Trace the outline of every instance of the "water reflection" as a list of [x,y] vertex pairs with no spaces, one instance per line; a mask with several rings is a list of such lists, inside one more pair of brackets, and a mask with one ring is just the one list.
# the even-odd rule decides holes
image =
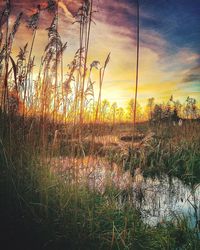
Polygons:
[[[105,191],[107,186],[113,186],[124,193],[123,191],[128,191],[131,196],[131,202],[140,210],[142,218],[146,224],[155,225],[164,220],[174,218],[175,215],[184,214],[190,217],[191,219],[192,226],[195,226],[196,222],[200,220],[200,185],[198,185],[192,189],[177,178],[170,178],[167,176],[158,179],[144,178],[140,169],[136,169],[133,178],[129,171],[124,172],[121,168],[114,163],[108,162],[106,159],[98,157],[87,157],[80,159],[70,158],[66,157],[64,158],[57,158],[51,159],[51,164],[53,172],[62,176],[63,180],[69,184],[76,183],[80,185],[88,185],[89,188],[103,194]],[[119,205],[124,205],[121,203],[126,202],[122,194],[122,196],[118,198]]]
[[[140,210],[142,215],[143,220],[147,223],[151,225],[155,225],[159,222],[161,222],[164,220],[174,218],[174,215],[181,214],[185,214],[191,218],[191,222],[195,227],[196,219],[200,219],[199,218],[200,210],[200,186],[193,190],[189,187],[185,185],[177,178],[170,178],[166,176],[159,179],[157,178],[154,179],[148,178],[143,182],[141,189],[144,198],[140,204],[136,199],[136,207],[140,206]],[[136,197],[137,192],[133,187],[133,195]],[[195,215],[195,211],[194,207],[198,208],[197,209],[197,213],[198,218]]]

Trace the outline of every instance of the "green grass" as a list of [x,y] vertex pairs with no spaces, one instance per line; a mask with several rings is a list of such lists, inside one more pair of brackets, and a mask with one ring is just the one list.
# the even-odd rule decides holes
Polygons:
[[164,174],[171,176],[175,176],[179,178],[188,184],[194,185],[200,182],[200,170],[199,166],[200,158],[200,124],[196,121],[191,122],[186,122],[182,127],[178,127],[163,125],[156,127],[150,127],[151,130],[155,132],[155,136],[147,146],[142,148],[139,150],[135,150],[133,149],[130,161],[127,162],[127,167],[129,168],[141,167],[143,171],[145,176],[160,176]]
[[[65,183],[62,178],[54,175],[50,172],[50,167],[41,159],[49,154],[38,148],[37,140],[33,141],[24,140],[19,127],[17,131],[13,129],[10,133],[6,132],[1,138],[0,145],[0,191],[1,239],[5,245],[5,249],[13,249],[13,247],[23,249],[50,249],[54,250],[75,249],[134,249],[138,250],[143,249],[153,250],[158,249],[189,249],[194,250],[200,248],[200,241],[197,236],[197,229],[190,228],[187,218],[176,215],[172,221],[160,223],[154,227],[144,224],[140,217],[140,212],[128,201],[121,207],[117,202],[119,191],[108,187],[103,195],[93,192],[86,187],[74,184]],[[198,165],[200,157],[197,125],[193,123],[193,139],[189,134],[181,142],[176,136],[184,137],[176,132],[174,127],[172,131],[163,134],[161,127],[157,132],[157,136],[143,152],[139,152],[139,158],[133,157],[133,166],[137,162],[141,165],[146,175],[168,173],[179,177],[185,180],[199,182],[199,172]]]

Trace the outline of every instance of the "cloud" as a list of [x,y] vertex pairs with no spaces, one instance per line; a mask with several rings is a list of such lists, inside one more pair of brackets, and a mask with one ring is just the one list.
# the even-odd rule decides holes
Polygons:
[[186,73],[184,78],[183,78],[182,82],[185,83],[191,82],[198,81],[200,85],[200,64],[192,68]]
[[[108,53],[111,52],[111,58],[105,76],[105,80],[103,88],[103,98],[107,98],[113,101],[117,101],[123,106],[134,94],[136,55],[136,29],[135,25],[136,17],[136,9],[133,1],[124,0],[126,1],[112,0],[100,0],[95,2],[93,18],[96,24],[92,24],[91,31],[91,35],[88,64],[94,60],[100,60],[102,65]],[[155,22],[160,23],[152,13],[142,9],[141,15],[140,44],[139,86],[139,97],[142,102],[149,97],[154,96],[159,99],[166,99],[175,92],[177,96],[183,96],[190,85],[190,93],[194,93],[196,89],[194,82],[199,82],[199,56],[192,48],[186,47],[178,47],[169,40],[161,32],[150,25],[144,27],[142,24],[143,20],[150,23]],[[72,59],[75,52],[79,47],[79,26],[77,23],[72,25],[73,17],[80,6],[82,0],[62,0],[59,10],[59,31],[63,40],[68,42],[68,47],[64,55],[65,74],[66,72],[66,66]],[[36,56],[36,64],[39,65],[41,56],[48,40],[46,28],[50,25],[53,16],[47,12],[43,12],[41,18],[40,27],[37,33],[34,49],[34,53]],[[40,0],[16,1],[13,0],[13,18],[19,11],[23,10],[26,18],[34,12],[38,4],[45,6],[45,1]],[[19,46],[23,46],[27,41],[31,42],[32,36],[32,32],[26,29],[25,18],[14,41],[14,54],[17,53]],[[92,75],[96,81],[95,89],[96,95],[98,92],[98,77],[96,73]]]

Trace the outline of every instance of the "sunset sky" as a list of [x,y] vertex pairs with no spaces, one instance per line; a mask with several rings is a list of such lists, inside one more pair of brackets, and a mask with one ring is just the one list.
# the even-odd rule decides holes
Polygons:
[[[200,101],[200,30],[199,26],[200,22],[200,0],[140,0],[140,39],[139,94],[139,102],[144,105],[149,97],[155,97],[160,102],[168,100],[173,93],[174,98],[183,101],[189,96],[196,98]],[[111,59],[106,72],[103,93],[103,97],[112,102],[116,101],[120,106],[124,106],[134,95],[136,52],[136,9],[134,0],[94,0],[96,13],[95,11],[93,18],[96,24],[92,24],[89,57],[89,64],[94,60],[99,60],[103,64],[105,59],[109,52],[111,52]],[[74,54],[78,48],[78,24],[72,24],[74,20],[73,16],[76,12],[80,5],[81,0],[62,0],[59,9],[59,29],[63,42],[68,41],[68,47],[65,53],[64,64],[67,70],[67,64],[72,60]],[[12,12],[13,18],[20,11],[24,12],[23,24],[21,26],[14,42],[14,50],[16,54],[20,46],[24,46],[30,40],[32,35],[31,31],[26,28],[25,20],[33,13],[38,4],[44,4],[45,1],[35,0],[11,0],[13,8]],[[38,65],[48,38],[46,28],[50,26],[53,16],[45,11],[42,16],[34,50],[37,65]],[[98,84],[96,84],[96,93],[98,89]],[[4,2],[0,0],[1,7]]]

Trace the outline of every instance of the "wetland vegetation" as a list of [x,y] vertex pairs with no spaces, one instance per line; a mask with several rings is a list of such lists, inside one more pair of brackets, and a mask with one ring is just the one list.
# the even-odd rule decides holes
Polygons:
[[[32,40],[22,48],[16,56],[12,50],[15,36],[22,21],[23,12],[13,19],[10,1],[5,1],[0,17],[0,149],[0,236],[2,249],[50,249],[54,250],[75,249],[129,249],[164,250],[181,249],[196,250],[200,248],[200,111],[197,101],[189,96],[182,104],[172,96],[167,103],[158,104],[154,98],[149,98],[147,106],[142,108],[136,100],[130,100],[125,108],[118,107],[116,103],[111,103],[107,100],[102,100],[102,90],[112,54],[108,53],[103,64],[98,61],[88,62],[88,58],[94,1],[83,1],[76,13],[74,25],[78,25],[80,34],[79,47],[67,69],[67,76],[64,80],[63,65],[63,54],[66,46],[58,32],[59,11],[62,1],[50,1],[37,7],[34,13],[30,16],[27,24],[32,33]],[[43,54],[38,72],[34,68],[34,46],[41,15],[47,12],[52,18],[51,26],[46,30],[49,39]],[[95,99],[92,75],[93,70],[97,71],[99,82],[97,99]]]

